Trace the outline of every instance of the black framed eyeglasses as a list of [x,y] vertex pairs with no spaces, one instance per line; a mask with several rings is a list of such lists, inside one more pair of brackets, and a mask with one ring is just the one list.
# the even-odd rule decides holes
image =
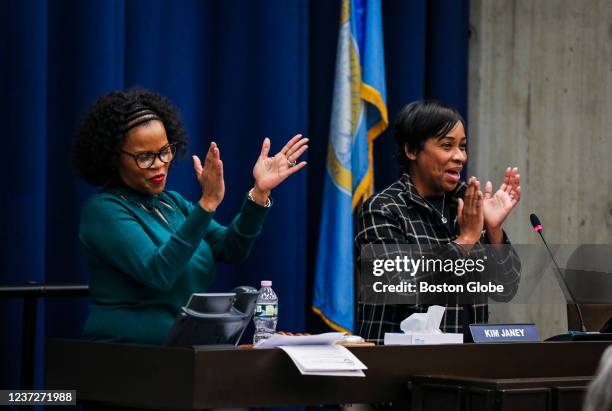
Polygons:
[[158,152],[143,152],[134,154],[126,151],[125,150],[121,150],[122,153],[129,155],[133,157],[138,167],[142,169],[147,169],[153,166],[157,157],[161,162],[168,163],[173,160],[176,152],[176,147],[174,142],[165,146]]

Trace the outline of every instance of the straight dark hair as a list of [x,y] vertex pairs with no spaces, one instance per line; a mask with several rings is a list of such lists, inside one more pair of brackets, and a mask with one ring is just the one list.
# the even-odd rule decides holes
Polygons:
[[430,138],[437,138],[445,136],[455,126],[458,121],[462,123],[465,129],[465,121],[459,112],[454,108],[442,102],[435,100],[420,100],[411,103],[403,107],[396,117],[394,126],[395,130],[394,136],[396,141],[397,147],[396,158],[400,166],[402,173],[408,173],[410,161],[406,155],[405,148],[409,150],[417,153],[423,149],[426,141]]

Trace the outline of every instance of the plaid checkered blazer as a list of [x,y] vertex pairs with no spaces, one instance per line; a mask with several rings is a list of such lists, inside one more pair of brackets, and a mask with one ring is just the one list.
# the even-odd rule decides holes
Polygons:
[[[462,181],[455,191],[448,196],[452,229],[441,221],[440,213],[418,194],[408,175],[404,174],[400,179],[382,191],[369,198],[363,205],[357,219],[354,242],[356,261],[356,283],[359,287],[362,248],[374,245],[384,245],[388,258],[393,258],[394,252],[406,244],[429,246],[446,246],[460,257],[464,253],[463,248],[452,241],[458,237],[457,211],[458,199],[465,193],[466,185]],[[382,343],[385,332],[401,332],[399,323],[413,313],[427,311],[428,305],[400,304],[371,304],[362,302],[358,291],[357,312],[357,334],[370,341]],[[485,299],[479,303],[469,304],[448,304],[440,328],[445,332],[462,333],[466,324],[486,323],[488,319],[488,306]],[[495,257],[496,282],[504,285],[504,293],[500,295],[489,295],[496,301],[509,301],[517,291],[520,277],[520,260],[512,247],[504,247],[509,251]],[[488,239],[484,231],[479,244],[488,244]],[[510,243],[504,233],[504,243]]]

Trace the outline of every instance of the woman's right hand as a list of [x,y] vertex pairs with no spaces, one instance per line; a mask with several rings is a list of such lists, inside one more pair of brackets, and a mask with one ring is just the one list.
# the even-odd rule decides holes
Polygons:
[[456,241],[459,244],[463,244],[472,245],[478,242],[480,239],[484,224],[483,194],[480,188],[480,183],[475,177],[471,177],[468,182],[468,188],[463,199],[458,199],[458,215],[459,235]]
[[223,164],[220,158],[220,152],[215,142],[212,142],[206,155],[204,165],[202,165],[200,158],[195,155],[193,156],[194,168],[199,183],[202,189],[202,195],[199,201],[199,205],[205,210],[209,212],[215,211],[218,206],[222,201],[224,197],[225,190],[223,172]]

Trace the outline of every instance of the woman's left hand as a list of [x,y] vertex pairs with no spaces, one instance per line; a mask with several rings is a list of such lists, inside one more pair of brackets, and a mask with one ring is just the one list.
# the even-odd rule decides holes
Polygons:
[[500,229],[503,223],[512,210],[520,200],[521,193],[520,180],[520,176],[518,173],[518,168],[512,168],[508,167],[505,172],[503,183],[497,191],[493,194],[492,185],[490,181],[486,183],[484,191],[484,199],[483,203],[485,228],[489,230],[495,230]]
[[305,160],[297,164],[298,159],[308,148],[307,144],[310,139],[302,137],[300,133],[291,139],[274,157],[268,157],[271,143],[269,138],[265,137],[262,147],[261,152],[253,169],[253,176],[255,180],[255,185],[253,193],[255,199],[259,204],[258,198],[267,200],[270,191],[278,186],[288,177],[303,168],[307,164]]

